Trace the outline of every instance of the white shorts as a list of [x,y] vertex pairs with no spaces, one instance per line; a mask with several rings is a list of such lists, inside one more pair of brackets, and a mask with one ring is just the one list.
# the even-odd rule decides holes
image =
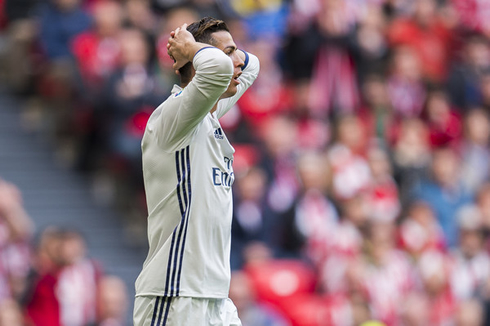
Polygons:
[[134,326],[234,326],[240,326],[242,325],[238,316],[237,310],[230,298],[222,299],[211,299],[184,297],[154,297],[138,296],[135,300],[133,318]]

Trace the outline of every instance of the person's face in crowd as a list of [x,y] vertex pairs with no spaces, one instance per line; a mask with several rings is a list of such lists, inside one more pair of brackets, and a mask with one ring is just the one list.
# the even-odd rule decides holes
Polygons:
[[125,12],[129,21],[130,21],[132,25],[143,30],[147,30],[155,27],[154,26],[155,20],[152,13],[150,5],[150,1],[146,0],[127,0],[126,5]]
[[490,66],[490,49],[488,45],[485,41],[478,39],[474,39],[467,42],[465,49],[465,56],[467,61],[474,69],[481,70],[486,68]]
[[420,25],[425,26],[426,26],[433,22],[436,13],[437,5],[435,1],[436,0],[416,0],[415,5],[415,11],[414,16],[416,20]]
[[488,143],[490,135],[490,121],[488,116],[483,110],[479,109],[475,109],[470,111],[466,117],[465,122],[466,139],[475,144],[486,146]]
[[220,98],[226,98],[235,95],[237,91],[237,87],[240,83],[238,79],[242,72],[241,69],[244,65],[244,61],[239,54],[237,47],[230,33],[226,31],[219,31],[212,34],[213,43],[212,45],[220,49],[227,55],[231,58],[233,64],[234,70],[233,77],[227,89]]
[[98,312],[102,319],[114,319],[122,322],[126,316],[128,305],[128,296],[126,286],[122,280],[114,276],[106,276],[101,279],[98,290]]
[[402,322],[404,326],[424,326],[430,324],[429,319],[429,308],[430,306],[426,296],[420,293],[414,293],[409,294],[406,298],[402,308],[401,317]]
[[62,239],[59,230],[46,229],[43,233],[40,240],[38,251],[38,262],[41,272],[50,271],[51,269],[55,269],[63,265],[62,246]]
[[230,289],[229,296],[237,308],[239,314],[244,313],[247,308],[253,304],[254,300],[254,296],[252,287],[250,283],[249,279],[245,273],[241,271],[236,271],[232,273],[230,285]]
[[481,77],[480,82],[480,87],[482,98],[482,103],[486,106],[490,106],[490,73],[487,72]]
[[62,254],[64,262],[68,265],[76,262],[85,257],[86,253],[86,247],[85,242],[81,236],[77,234],[69,234],[64,237],[62,244]]
[[373,108],[385,108],[389,107],[389,99],[386,87],[386,83],[382,79],[373,77],[369,79],[364,83],[363,88],[363,94],[366,102]]
[[462,252],[465,256],[469,258],[473,257],[481,251],[483,243],[483,238],[482,231],[478,229],[472,229],[468,230],[460,230],[460,248]]
[[282,158],[289,155],[296,148],[297,140],[298,127],[296,122],[285,117],[279,116],[275,116],[266,121],[262,127],[262,138],[264,141],[268,152],[275,158]]
[[381,265],[385,263],[387,255],[393,249],[394,243],[394,227],[392,223],[386,222],[374,222],[370,227],[370,231],[369,240],[371,247],[371,254],[373,259],[376,264]]
[[24,321],[24,317],[20,308],[17,302],[11,299],[3,299],[0,303],[0,326],[23,326],[25,325]]
[[121,34],[120,40],[121,50],[121,60],[124,65],[128,65],[135,64],[145,66],[149,58],[149,51],[144,35],[140,31],[136,30],[130,30]]
[[438,92],[430,94],[427,100],[427,113],[429,121],[436,124],[443,124],[450,113],[450,107],[448,99],[444,93]]
[[345,219],[352,223],[358,227],[363,227],[368,217],[366,213],[366,208],[365,199],[362,195],[358,195],[354,197],[346,200],[340,203],[341,210]]
[[350,149],[355,152],[361,151],[364,145],[365,140],[363,127],[358,117],[354,116],[342,117],[338,123],[338,141]]
[[95,4],[93,13],[96,29],[99,35],[103,37],[111,37],[116,35],[120,30],[122,26],[123,15],[123,11],[121,6],[118,2],[109,0],[110,1],[100,1]]
[[259,168],[251,168],[247,173],[237,180],[237,192],[239,193],[241,200],[260,201],[263,197],[265,193],[266,187],[266,176],[264,171]]
[[428,204],[422,203],[415,203],[410,210],[409,217],[420,224],[421,225],[427,227],[431,225],[435,222],[435,218],[433,210],[432,210]]
[[482,222],[484,226],[486,229],[490,229],[490,184],[488,183],[484,183],[479,189],[477,193],[477,196],[476,203],[482,215]]
[[326,191],[328,187],[329,177],[329,168],[328,163],[326,158],[319,154],[315,153],[306,153],[299,158],[298,165],[298,171],[304,190],[310,190],[314,189],[322,192]]
[[[430,152],[428,133],[426,125],[420,119],[412,119],[403,121],[400,130],[400,134],[395,146],[395,158],[399,164],[406,165],[424,163],[426,162]],[[409,162],[404,162],[407,158],[409,159]]]
[[483,318],[484,314],[483,309],[480,302],[476,298],[468,301],[464,301],[460,303],[456,313],[456,317],[455,326],[479,326],[483,325]]
[[434,297],[437,296],[443,292],[447,284],[448,280],[445,257],[441,253],[437,252],[425,252],[420,258],[418,262],[418,267],[426,293],[430,296]]
[[444,187],[451,187],[458,182],[459,174],[458,175],[459,167],[459,160],[457,156],[454,151],[448,148],[436,150],[433,154],[432,171],[435,181]]
[[80,0],[56,0],[54,1],[55,5],[61,10],[64,11],[70,11],[76,9],[80,4]]
[[412,82],[416,82],[420,81],[421,77],[421,67],[420,62],[414,51],[410,48],[401,46],[401,47],[394,49],[393,67],[393,71],[395,75],[401,78]]
[[368,154],[368,161],[371,171],[372,176],[376,180],[382,181],[391,178],[392,171],[390,162],[387,153],[380,148],[372,148]]

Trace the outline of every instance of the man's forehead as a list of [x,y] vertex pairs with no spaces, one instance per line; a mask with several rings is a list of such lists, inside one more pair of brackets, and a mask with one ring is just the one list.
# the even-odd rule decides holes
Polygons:
[[226,49],[224,48],[231,47],[236,48],[236,45],[230,33],[226,31],[219,31],[211,34],[212,38],[216,42],[215,46],[221,49]]

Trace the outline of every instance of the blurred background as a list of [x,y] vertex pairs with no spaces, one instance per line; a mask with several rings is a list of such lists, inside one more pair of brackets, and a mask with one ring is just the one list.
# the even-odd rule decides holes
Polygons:
[[259,78],[221,122],[235,149],[235,205],[232,232],[232,278],[230,294],[238,309],[244,326],[324,326],[375,325],[454,325],[465,326],[490,325],[490,0],[16,0],[0,0],[0,326],[32,325],[101,326],[130,325],[135,281],[146,254],[146,207],[142,180],[140,143],[148,117],[155,108],[169,96],[172,85],[179,82],[165,49],[170,32],[178,26],[209,15],[226,21],[238,47],[257,55],[262,63]]

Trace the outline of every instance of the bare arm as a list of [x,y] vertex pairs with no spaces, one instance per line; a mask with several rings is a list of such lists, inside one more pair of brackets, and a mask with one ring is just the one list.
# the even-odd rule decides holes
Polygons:
[[19,190],[13,185],[0,179],[0,216],[5,222],[10,232],[10,236],[11,240],[24,240],[32,235],[33,227],[32,221],[23,207],[21,196]]

